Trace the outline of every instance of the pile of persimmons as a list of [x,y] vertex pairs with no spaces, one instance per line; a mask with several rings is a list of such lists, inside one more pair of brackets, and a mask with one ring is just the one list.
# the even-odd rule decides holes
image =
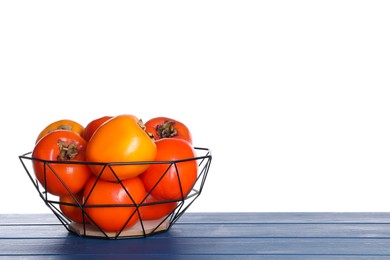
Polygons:
[[89,222],[99,226],[102,230],[116,232],[131,227],[140,219],[145,220],[160,219],[174,211],[180,201],[184,200],[191,190],[196,180],[198,172],[198,165],[196,160],[190,159],[196,157],[195,151],[192,145],[192,137],[187,125],[175,119],[164,117],[154,117],[144,123],[134,115],[128,114],[114,116],[105,116],[91,120],[88,124],[84,126],[74,120],[64,119],[53,122],[48,125],[39,133],[32,153],[34,173],[38,181],[47,192],[59,197],[59,207],[63,214],[74,222],[85,223]]

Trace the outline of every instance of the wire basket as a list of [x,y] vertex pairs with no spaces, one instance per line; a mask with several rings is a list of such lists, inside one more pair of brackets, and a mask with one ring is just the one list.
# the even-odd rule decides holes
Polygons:
[[[145,164],[153,164],[157,163],[166,164],[170,167],[176,167],[177,164],[187,161],[196,161],[198,166],[198,172],[196,180],[189,193],[179,199],[171,200],[163,200],[151,202],[146,202],[146,196],[140,204],[134,203],[122,205],[98,205],[94,207],[112,208],[121,207],[127,207],[132,209],[132,213],[127,221],[130,221],[133,217],[137,219],[136,223],[127,228],[123,227],[120,231],[107,231],[97,224],[87,211],[88,205],[76,198],[76,194],[70,193],[75,203],[61,202],[58,196],[50,194],[40,182],[36,178],[33,168],[33,161],[39,161],[49,167],[49,165],[64,162],[40,160],[32,157],[32,151],[19,156],[19,158],[28,176],[38,193],[40,197],[62,224],[68,231],[81,237],[89,237],[109,239],[119,239],[147,237],[159,233],[168,231],[198,197],[201,193],[210,167],[212,157],[209,148],[203,148],[195,147],[197,157],[182,160],[165,162],[135,162],[121,163],[121,165],[132,164],[130,165]],[[160,205],[167,203],[175,203],[176,206],[166,215],[157,219],[142,219],[140,212],[143,207]],[[60,206],[71,206],[81,210],[82,220],[77,222],[72,220],[63,213]],[[88,162],[67,162],[65,163],[89,164]],[[110,167],[114,163],[106,163],[105,167]],[[59,176],[54,172],[58,179],[65,185]],[[155,186],[159,185],[160,180]],[[149,191],[148,195],[153,191]]]

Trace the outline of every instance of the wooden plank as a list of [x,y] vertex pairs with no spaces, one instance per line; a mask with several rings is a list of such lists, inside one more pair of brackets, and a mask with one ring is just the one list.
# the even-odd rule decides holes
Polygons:
[[[144,255],[146,254],[137,255],[135,254],[130,256],[126,255],[101,255],[97,254],[93,255],[84,255],[77,254],[70,256],[78,259],[91,259],[95,260],[104,259],[104,260],[111,259],[131,259],[144,260],[153,260],[170,259],[181,260],[179,259],[188,260],[195,260],[199,259],[212,260],[260,260],[306,260],[384,260],[384,259],[388,260],[390,258],[387,256],[335,256],[301,255],[293,256],[295,255],[282,255],[284,256],[276,255],[207,255]],[[56,255],[52,256],[44,255],[46,256],[39,255],[41,256],[7,256],[6,260],[7,259],[27,259],[31,260],[38,259],[36,260],[64,259],[62,258],[68,259],[71,257],[63,256],[58,256]]]
[[302,224],[220,224],[187,224],[177,223],[169,232],[171,236],[180,237],[224,237],[239,238],[248,237],[265,238],[269,237],[278,238],[390,238],[390,224]]
[[390,212],[239,212],[209,213],[191,212],[183,215],[180,219],[180,223],[257,223],[363,223],[377,223],[390,224]]
[[[390,238],[390,225],[388,224],[291,224],[197,224],[189,224],[177,223],[166,233],[158,234],[159,237],[170,236],[186,238],[195,237],[216,238],[220,237],[241,238],[295,238],[385,238]],[[5,226],[0,226],[0,238],[61,238],[70,234],[63,226],[53,225],[26,225],[21,228],[15,225]]]
[[0,224],[0,243],[4,238],[11,239],[26,239],[45,238],[49,238],[51,239],[68,237],[69,233],[63,226],[55,225],[29,225],[19,226],[13,225],[7,226],[3,225],[2,227]]
[[172,237],[163,239],[142,239],[120,240],[66,239],[2,239],[0,246],[0,256],[9,255],[19,256],[36,254],[41,255],[71,255],[75,254],[126,255],[138,255],[142,254],[159,255],[168,255],[172,254],[183,255],[270,255],[328,255],[351,256],[357,255],[368,256],[386,256],[390,257],[390,239],[351,239],[325,238],[315,239],[295,238],[291,239],[287,238],[220,238],[216,239],[210,238],[179,238]]
[[70,256],[47,255],[25,256],[7,256],[6,259],[21,259],[38,260],[65,259],[73,258],[80,259],[91,259],[95,260],[104,259],[104,260],[111,259],[126,259],[149,260],[174,259],[177,260],[183,259],[184,260],[197,260],[199,259],[212,260],[282,260],[280,259],[287,260],[387,260],[390,258],[387,256],[346,256],[328,255],[324,256],[318,255],[250,255],[205,255],[207,254],[199,255],[154,255],[146,254],[120,255],[109,255],[91,254],[87,255],[75,254]]
[[54,214],[1,214],[0,217],[0,226],[5,224],[9,225],[10,224],[16,224],[14,225],[21,224],[51,224],[49,223],[56,224],[60,224],[59,220],[56,218]]
[[[231,212],[225,212],[221,213],[217,212],[186,212],[179,220],[180,223],[260,223],[363,223],[377,223],[390,224],[390,212],[307,212]],[[59,223],[58,219],[52,214],[1,214],[0,221],[0,225],[14,223],[14,224],[23,223]]]

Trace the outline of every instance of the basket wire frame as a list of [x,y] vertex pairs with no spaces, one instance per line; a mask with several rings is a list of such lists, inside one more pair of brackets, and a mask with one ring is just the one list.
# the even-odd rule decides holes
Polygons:
[[[187,159],[171,161],[131,162],[105,163],[96,163],[76,161],[69,162],[54,161],[37,159],[32,157],[32,151],[19,156],[20,161],[30,180],[33,184],[40,197],[46,205],[69,232],[82,237],[90,237],[108,239],[117,239],[145,237],[168,231],[186,211],[200,195],[203,189],[209,170],[212,158],[209,148],[194,147],[196,153],[201,155],[196,157]],[[85,205],[85,201],[81,203],[76,197],[76,195],[71,192],[64,182],[51,166],[53,164],[98,164],[103,165],[102,169],[96,180],[94,185],[86,199],[87,200],[103,172],[104,168],[109,167],[131,200],[133,204],[113,204]],[[148,196],[152,191],[160,182],[168,171],[170,167],[175,167],[181,194],[181,198],[177,200],[166,200],[155,202],[146,203],[144,198],[142,202],[137,204],[119,179],[112,167],[115,165],[128,165],[131,164],[164,164],[168,165],[167,169],[154,186],[147,194]],[[127,207],[134,208],[133,212],[119,232],[109,232],[105,231],[90,217],[86,211],[86,207]],[[177,164],[182,163],[187,161],[196,161],[198,165],[198,172],[196,180],[192,188],[187,196],[183,196]],[[52,195],[45,189],[47,169],[51,171],[65,187],[75,202],[73,203],[60,202],[58,196]],[[140,207],[171,202],[176,202],[176,206],[172,212],[158,220],[142,220],[140,212]],[[74,206],[78,208],[82,211],[82,223],[76,223],[63,214],[59,205]],[[32,165],[34,160],[45,164],[44,171],[44,181],[43,185],[36,179]],[[125,228],[126,224],[131,220],[134,215],[138,215],[137,228],[137,232],[128,232]],[[89,232],[92,227],[94,232]]]

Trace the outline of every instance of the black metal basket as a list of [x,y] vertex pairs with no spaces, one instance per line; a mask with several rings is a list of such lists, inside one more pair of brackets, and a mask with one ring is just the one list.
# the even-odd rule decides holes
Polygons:
[[[162,232],[168,231],[198,197],[201,193],[210,167],[212,157],[209,148],[204,148],[194,147],[198,157],[177,161],[161,162],[171,164],[174,168],[177,163],[190,160],[198,162],[198,173],[197,178],[193,186],[188,195],[177,200],[166,200],[150,203],[142,202],[138,204],[120,205],[120,207],[130,207],[134,208],[133,214],[137,214],[138,218],[137,223],[126,229],[115,232],[111,232],[105,231],[91,219],[86,210],[86,205],[78,202],[73,204],[65,203],[68,206],[73,206],[78,208],[82,211],[83,221],[79,222],[73,221],[63,214],[60,208],[65,202],[60,202],[59,197],[51,194],[44,188],[36,178],[33,169],[33,161],[40,161],[46,164],[59,163],[55,161],[51,161],[39,160],[31,156],[32,152],[18,156],[26,172],[41,198],[67,230],[72,233],[82,237],[91,237],[109,239],[137,238],[150,236]],[[139,209],[144,206],[152,205],[176,202],[176,207],[167,215],[159,219],[147,220],[142,219]],[[118,207],[118,205],[103,205],[100,207]],[[66,162],[69,163],[77,163],[88,164],[88,162]],[[75,195],[70,192],[74,200],[77,201]],[[137,164],[137,162],[129,162],[128,164]],[[141,162],[138,164],[144,164],[148,162]],[[151,164],[160,162],[149,162]],[[122,165],[127,163],[121,163]]]

